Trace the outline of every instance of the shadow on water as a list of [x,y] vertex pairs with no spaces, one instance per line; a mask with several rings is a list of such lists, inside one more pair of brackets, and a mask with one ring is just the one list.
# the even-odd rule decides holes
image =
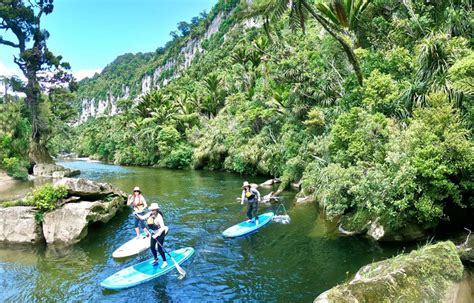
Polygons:
[[[134,167],[123,167],[83,161],[62,162],[66,167],[80,169],[83,177],[103,182],[109,182],[127,192],[137,185],[141,188],[148,202],[158,202],[163,210],[166,224],[171,228],[165,243],[166,250],[172,250],[188,246],[194,247],[196,255],[183,265],[188,274],[184,280],[178,280],[176,271],[139,286],[118,292],[101,289],[99,282],[123,268],[145,260],[152,256],[148,250],[137,256],[116,260],[111,257],[113,251],[135,235],[131,210],[127,208],[106,224],[94,224],[90,226],[88,235],[81,243],[67,248],[35,246],[26,248],[10,247],[0,247],[0,285],[4,286],[5,291],[0,293],[0,301],[146,301],[179,302],[221,300],[225,301],[308,302],[327,289],[343,281],[356,272],[362,265],[391,256],[402,250],[400,246],[379,245],[362,238],[336,236],[334,225],[324,220],[316,207],[312,205],[293,207],[294,192],[286,192],[282,195],[283,203],[289,211],[292,221],[287,225],[272,223],[251,236],[240,239],[226,240],[220,235],[226,228],[245,219],[245,207],[238,202],[243,177],[227,173],[200,171],[182,171]],[[259,211],[263,213],[275,207],[261,205]],[[252,182],[263,182],[264,178],[247,178]],[[272,189],[262,189],[263,195]]]

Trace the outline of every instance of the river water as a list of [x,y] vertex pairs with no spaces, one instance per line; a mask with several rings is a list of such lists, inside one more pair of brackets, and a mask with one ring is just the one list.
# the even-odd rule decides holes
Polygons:
[[[81,243],[67,248],[53,247],[44,245],[28,246],[0,246],[0,301],[11,302],[67,302],[87,301],[102,302],[188,302],[211,301],[310,302],[322,292],[344,281],[365,264],[392,256],[404,250],[401,246],[383,246],[363,238],[337,236],[333,225],[323,219],[315,205],[293,207],[295,192],[286,192],[281,196],[292,220],[288,225],[272,223],[257,233],[246,238],[229,240],[222,237],[220,233],[228,227],[245,219],[245,210],[236,199],[240,194],[240,187],[244,178],[252,182],[261,183],[265,178],[247,178],[229,173],[186,170],[169,170],[153,168],[124,167],[84,161],[61,162],[65,167],[82,169],[81,177],[103,182],[109,182],[127,192],[138,184],[149,202],[158,202],[163,209],[166,224],[171,228],[164,246],[169,250],[188,246],[195,247],[196,255],[182,266],[188,274],[184,280],[177,280],[177,273],[173,272],[147,283],[120,292],[101,289],[99,284],[103,279],[124,268],[149,258],[151,254],[147,251],[137,256],[122,260],[116,260],[111,257],[113,250],[134,236],[133,222],[129,208],[119,214],[107,224],[97,224],[90,226],[88,236]],[[260,212],[271,210],[271,206],[260,205]],[[263,195],[271,189],[262,189]]]

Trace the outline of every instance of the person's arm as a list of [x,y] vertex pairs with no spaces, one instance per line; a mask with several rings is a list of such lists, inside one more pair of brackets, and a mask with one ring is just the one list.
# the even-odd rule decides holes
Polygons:
[[245,190],[242,191],[241,200],[241,204],[244,204],[245,194]]
[[127,202],[127,206],[131,205],[133,200],[133,196],[131,195],[129,195],[128,198]]
[[155,218],[155,223],[156,221],[157,225],[159,224],[160,227],[156,232],[154,237],[157,238],[159,236],[169,228],[166,226],[165,226],[163,218],[160,213],[159,215]]
[[261,200],[260,192],[258,190],[254,189],[255,192],[257,196],[257,201],[260,202]]
[[145,198],[143,195],[141,196],[144,208],[145,210],[148,206]]
[[135,215],[141,220],[146,220],[151,214],[151,212],[149,212],[143,215],[140,215],[134,212]]

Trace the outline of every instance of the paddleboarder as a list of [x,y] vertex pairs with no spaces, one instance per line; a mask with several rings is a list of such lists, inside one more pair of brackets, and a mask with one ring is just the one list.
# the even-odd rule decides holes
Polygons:
[[256,189],[251,187],[250,183],[246,181],[243,184],[242,189],[241,204],[243,205],[245,201],[247,204],[247,212],[248,222],[252,222],[252,218],[255,218],[255,224],[257,225],[259,224],[258,211],[258,203],[261,200],[259,191]]
[[163,215],[159,207],[158,203],[152,203],[149,208],[150,212],[144,215],[137,215],[140,220],[146,220],[147,225],[149,229],[153,231],[153,234],[150,239],[150,248],[154,258],[153,265],[158,265],[159,261],[157,255],[157,243],[158,245],[158,251],[163,260],[161,268],[164,268],[168,265],[163,247],[165,237],[168,232],[168,227],[164,223]]
[[[145,210],[147,207],[146,199],[144,197],[141,193],[140,187],[136,186],[135,186],[133,190],[133,194],[129,195],[127,203],[128,206],[132,205],[135,214],[139,215],[143,215]],[[136,217],[138,216],[134,216],[134,228],[136,232],[136,237],[139,238],[140,236],[140,230],[138,229],[142,228],[145,232],[147,237],[151,234],[149,232],[141,220]]]

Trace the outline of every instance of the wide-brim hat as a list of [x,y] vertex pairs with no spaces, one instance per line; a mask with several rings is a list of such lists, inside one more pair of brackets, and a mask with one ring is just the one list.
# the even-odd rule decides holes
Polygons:
[[133,191],[135,192],[136,191],[141,192],[140,188],[137,186],[135,187],[134,187]]
[[159,203],[151,203],[151,205],[147,208],[151,211],[152,210],[158,210],[160,208],[158,204]]
[[248,181],[244,181],[243,184],[242,188],[249,187],[250,187],[250,185]]

